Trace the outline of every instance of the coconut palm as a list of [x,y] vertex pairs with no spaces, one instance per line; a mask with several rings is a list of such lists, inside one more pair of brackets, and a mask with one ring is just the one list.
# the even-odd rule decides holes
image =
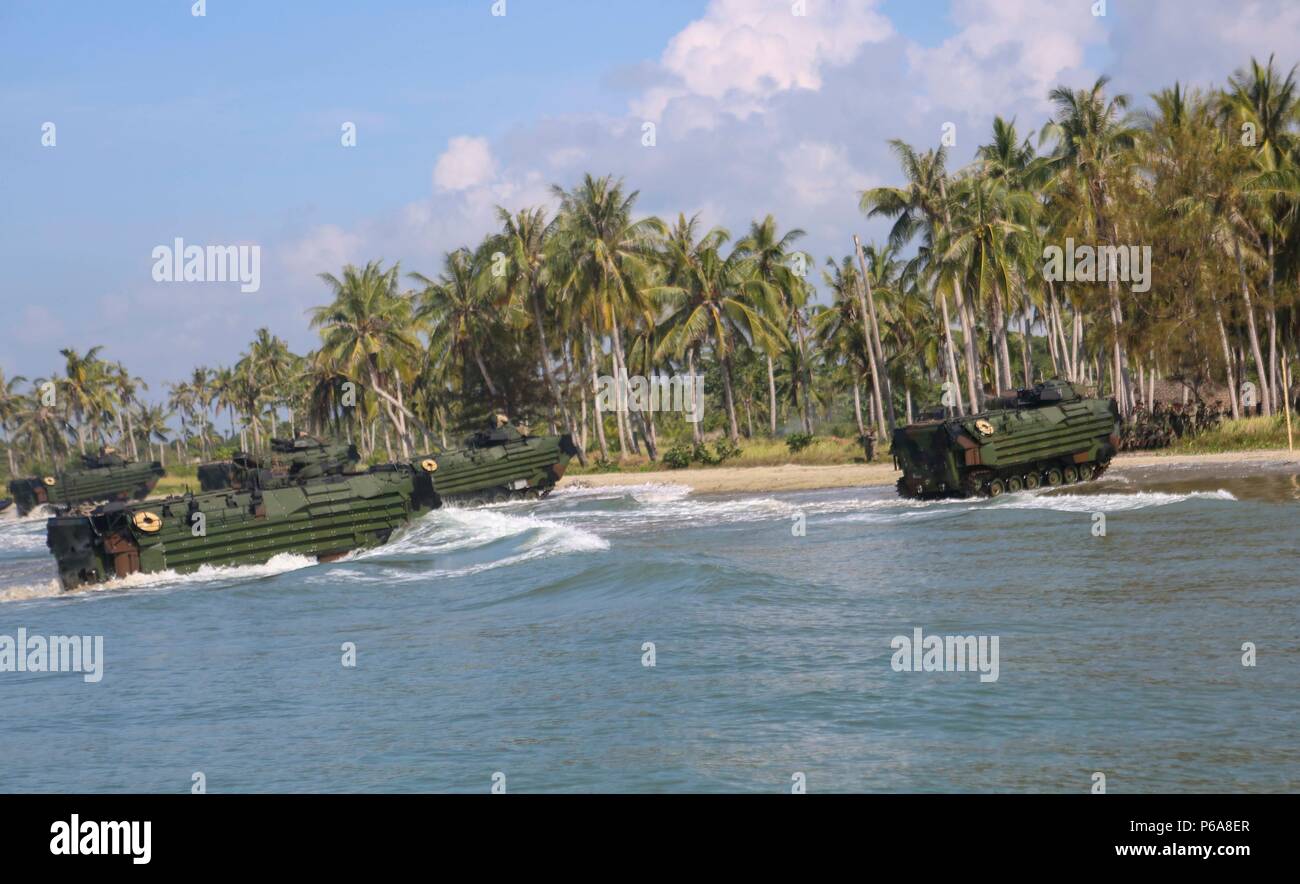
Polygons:
[[[775,219],[770,213],[761,221],[752,222],[747,236],[737,243],[737,248],[753,261],[757,274],[780,294],[781,315],[769,317],[776,326],[782,328],[792,324],[800,355],[806,359],[806,345],[801,311],[794,303],[800,292],[803,273],[797,272],[791,263],[796,261],[803,267],[808,267],[813,260],[805,253],[796,253],[792,245],[806,233],[795,227],[779,237]],[[770,433],[775,435],[777,426],[776,417],[776,392],[772,354],[768,353],[766,357],[769,391]],[[805,397],[807,406],[804,413],[805,431],[811,432],[811,397]],[[811,386],[811,374],[806,374],[803,381]]]
[[[753,345],[767,351],[779,350],[782,333],[768,317],[779,314],[779,293],[758,274],[756,266],[743,249],[735,248],[724,258],[720,250],[731,237],[724,228],[713,228],[684,253],[670,253],[667,259],[674,268],[678,283],[655,286],[649,291],[663,299],[668,311],[657,357],[671,355],[680,358],[706,342],[722,368],[730,441],[739,443],[739,429],[736,415],[733,364],[734,354],[738,346]],[[670,239],[668,248],[676,250],[680,245]]]
[[411,298],[398,291],[399,265],[384,271],[381,262],[374,261],[362,268],[346,265],[340,278],[326,272],[319,276],[330,288],[334,296],[332,304],[311,310],[311,326],[321,330],[322,342],[321,350],[341,372],[354,381],[367,383],[370,391],[380,398],[391,423],[396,428],[404,456],[410,455],[410,441],[406,421],[412,414],[403,401],[402,375],[409,371],[420,348],[413,330],[414,312]]
[[423,287],[416,310],[416,318],[431,328],[429,348],[439,350],[448,349],[461,355],[463,364],[467,365],[472,358],[493,402],[500,404],[501,391],[493,379],[484,361],[482,343],[491,339],[493,328],[498,320],[497,307],[494,303],[490,272],[484,272],[483,264],[486,257],[481,249],[478,256],[463,248],[445,254],[442,274],[435,280],[418,273],[411,273],[409,277]]
[[[1056,145],[1051,164],[1058,174],[1071,176],[1077,180],[1085,232],[1092,240],[1118,247],[1121,239],[1111,192],[1117,179],[1128,176],[1136,130],[1126,116],[1129,100],[1125,95],[1106,97],[1109,77],[1101,76],[1090,89],[1072,90],[1062,85],[1050,91],[1049,98],[1055,107],[1055,115],[1042,132],[1042,137],[1055,139]],[[1112,380],[1121,414],[1128,415],[1133,401],[1126,353],[1123,341],[1124,310],[1120,298],[1118,282],[1111,273],[1107,279],[1108,310],[1112,328]]]
[[[610,176],[595,178],[588,174],[572,192],[554,186],[551,191],[561,202],[560,219],[556,232],[563,258],[560,286],[577,302],[575,312],[587,325],[589,344],[593,352],[596,334],[609,334],[616,375],[628,376],[623,340],[622,317],[639,314],[647,306],[644,292],[648,287],[657,239],[667,231],[662,221],[654,217],[633,219],[633,211],[640,192],[625,193],[623,182]],[[636,443],[627,425],[627,415],[621,410],[617,413],[621,451],[635,450]],[[594,365],[595,352],[588,356]],[[593,391],[597,382],[593,375]]]
[[23,396],[18,392],[18,385],[25,383],[27,379],[22,376],[16,376],[7,379],[0,368],[0,433],[4,434],[6,451],[10,477],[17,477],[18,471],[14,450],[15,446],[13,431],[25,404]]
[[[498,253],[506,259],[500,275],[492,277],[504,293],[506,303],[530,317],[536,342],[540,372],[553,405],[559,409],[564,426],[571,435],[577,435],[567,398],[562,395],[551,368],[551,350],[547,336],[550,307],[547,303],[548,292],[554,290],[549,281],[555,264],[552,259],[550,241],[556,222],[547,222],[545,209],[539,208],[521,210],[514,215],[498,206],[498,216],[503,226],[500,234],[491,238],[488,246],[494,259]],[[578,455],[580,462],[586,464],[585,452],[580,449]]]
[[[919,233],[924,238],[916,259],[918,266],[929,265],[936,240],[942,228],[951,225],[951,211],[947,194],[946,147],[920,153],[902,140],[892,140],[889,145],[900,161],[907,183],[902,187],[876,187],[860,194],[860,209],[870,217],[877,216],[896,218],[889,240],[896,249],[903,247]],[[968,311],[960,277],[950,279],[963,338],[963,353],[966,367],[968,400],[974,409],[981,407],[982,400],[977,382],[979,365],[973,314]],[[937,283],[938,276],[933,276],[933,298],[938,304],[942,315],[950,383],[957,398],[958,411],[964,410],[946,291]]]

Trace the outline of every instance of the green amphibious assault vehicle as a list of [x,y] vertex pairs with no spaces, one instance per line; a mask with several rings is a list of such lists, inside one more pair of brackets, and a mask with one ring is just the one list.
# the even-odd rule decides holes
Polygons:
[[924,421],[897,429],[893,436],[894,465],[904,473],[896,485],[901,497],[924,498],[952,496],[997,496],[1003,493],[1093,480],[1101,474],[1118,451],[1118,412],[1114,400],[1081,397],[1069,383],[1053,379],[1009,396],[988,400],[985,412],[962,417]]
[[[577,450],[569,436],[524,436],[511,428],[501,427],[472,436],[468,448],[356,471],[356,449],[307,439],[275,443],[274,457],[263,460],[242,456],[229,465],[227,488],[133,504],[116,503],[49,519],[46,537],[65,589],[140,572],[193,571],[203,566],[260,565],[279,553],[292,553],[329,561],[356,549],[379,545],[415,518],[450,501],[545,494],[554,486]],[[220,471],[208,471],[212,482]]]
[[360,458],[355,446],[347,444],[332,444],[310,437],[302,436],[295,440],[272,439],[270,456],[256,457],[243,452],[237,453],[231,461],[201,464],[196,471],[202,492],[208,492],[227,489],[237,490],[256,487],[264,489],[329,475],[337,475],[349,470]]
[[53,475],[12,480],[8,486],[19,515],[23,515],[40,505],[68,506],[87,502],[141,499],[147,496],[165,472],[159,462],[132,462],[124,459],[111,448],[105,448],[97,455],[83,455],[81,467],[70,467]]

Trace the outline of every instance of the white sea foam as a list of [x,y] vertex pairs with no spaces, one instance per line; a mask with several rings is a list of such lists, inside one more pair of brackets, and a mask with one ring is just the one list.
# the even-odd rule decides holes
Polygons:
[[564,500],[589,498],[594,499],[609,499],[632,498],[638,502],[647,503],[671,501],[683,499],[691,493],[690,486],[674,483],[643,483],[639,484],[580,486],[571,486],[557,491],[550,495],[552,499]]
[[1220,489],[1212,492],[1168,493],[1164,492],[1110,493],[1041,493],[1027,492],[1005,496],[991,502],[992,507],[1010,509],[1039,509],[1066,512],[1099,512],[1124,511],[1166,506],[1192,500],[1237,501],[1236,497],[1226,490]]
[[36,524],[23,520],[0,526],[0,552],[44,552],[46,546],[44,523]]
[[[447,508],[432,512],[418,520],[390,544],[356,552],[344,561],[372,564],[379,567],[362,570],[333,567],[323,576],[365,582],[408,582],[467,575],[526,561],[565,554],[606,550],[609,542],[592,531],[573,525],[528,515],[503,512],[498,509],[480,507],[471,509]],[[508,544],[511,549],[488,560],[451,568],[440,567],[440,559],[454,553],[472,554],[475,550],[499,543]],[[429,568],[410,568],[411,560],[429,563]]]
[[183,574],[170,570],[146,573],[141,572],[99,583],[88,585],[66,593],[62,589],[57,579],[0,588],[0,601],[13,601],[39,598],[65,596],[71,598],[102,592],[137,591],[202,585],[217,582],[237,581],[268,577],[296,570],[316,564],[315,559],[291,553],[280,553],[261,564],[237,566],[201,566],[197,571]]

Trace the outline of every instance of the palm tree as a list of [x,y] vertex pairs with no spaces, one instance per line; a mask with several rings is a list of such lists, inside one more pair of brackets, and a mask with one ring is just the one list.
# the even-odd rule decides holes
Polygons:
[[[1249,125],[1253,130],[1253,167],[1262,173],[1273,173],[1292,165],[1297,144],[1294,128],[1300,108],[1294,65],[1284,79],[1274,67],[1274,60],[1271,55],[1265,66],[1252,57],[1249,69],[1238,69],[1229,79],[1228,88],[1220,98],[1220,115],[1244,133]],[[1269,337],[1268,380],[1260,372],[1261,384],[1269,392],[1264,398],[1267,414],[1280,405],[1278,394],[1276,257],[1278,241],[1285,239],[1287,221],[1295,216],[1295,199],[1275,193],[1262,202],[1259,220],[1263,235],[1267,275],[1268,302],[1266,312]],[[1247,307],[1253,350],[1259,349],[1252,308]]]
[[159,455],[158,459],[165,468],[166,462],[166,447],[169,442],[168,412],[160,405],[149,405],[141,403],[137,408],[136,423],[148,446],[152,458],[153,441],[159,442]]
[[[588,174],[573,192],[554,186],[551,191],[561,202],[557,247],[563,251],[561,287],[578,302],[575,313],[586,321],[593,390],[599,385],[594,373],[596,333],[610,334],[616,376],[627,377],[627,367],[622,339],[621,317],[641,314],[647,306],[644,292],[648,287],[656,239],[666,233],[664,223],[654,216],[636,220],[631,216],[640,192],[625,193],[622,181],[609,176],[594,178]],[[617,414],[621,451],[635,450],[636,442],[628,428],[626,414],[621,408]],[[648,439],[642,419],[642,436]]]
[[1010,369],[1006,325],[1007,306],[1004,300],[1014,289],[1019,269],[1027,263],[1027,244],[1030,240],[1028,228],[1012,219],[1027,216],[1032,212],[1032,197],[1024,193],[1010,190],[1003,181],[979,174],[962,180],[958,197],[960,207],[952,229],[944,232],[938,244],[940,257],[946,272],[967,279],[973,286],[974,300],[988,305],[993,348],[994,383],[1000,391],[1014,387]]
[[[1047,188],[1051,175],[1051,165],[1048,158],[1038,156],[1030,138],[1020,139],[1014,122],[996,116],[993,123],[992,140],[977,150],[983,173],[992,179],[1003,182],[1011,193],[1026,194],[1040,193]],[[1022,301],[1019,305],[1009,304],[1009,314],[1019,308],[1022,320],[1022,367],[1024,386],[1029,387],[1033,382],[1032,373],[1030,332],[1034,321],[1035,303],[1046,304],[1039,287],[1036,300],[1030,280],[1042,281],[1043,275],[1038,269],[1038,256],[1043,253],[1040,218],[1044,206],[1037,199],[1019,199],[1009,206],[1022,212],[1011,219],[1024,227],[1027,247],[1019,252],[1022,262],[1015,270]],[[1009,354],[1005,353],[1006,335],[1004,329],[1002,334],[1003,358],[1007,364],[1007,374],[1009,379]]]
[[[1056,150],[1052,161],[1055,169],[1078,180],[1086,233],[1116,248],[1120,243],[1120,234],[1110,193],[1116,179],[1128,175],[1125,164],[1131,161],[1135,131],[1124,117],[1129,101],[1123,94],[1108,99],[1104,91],[1110,78],[1102,76],[1089,89],[1073,91],[1063,85],[1053,89],[1049,96],[1056,109],[1055,118],[1044,127],[1042,136],[1056,138]],[[1109,273],[1107,284],[1112,335],[1112,376],[1116,399],[1122,414],[1127,415],[1132,407],[1132,394],[1123,339],[1124,314],[1117,280]]]
[[[341,279],[327,273],[320,275],[333,291],[334,303],[311,310],[311,326],[321,330],[323,351],[342,372],[353,380],[368,382],[370,390],[381,399],[390,421],[397,430],[404,456],[409,457],[410,442],[405,419],[412,415],[403,402],[401,375],[408,370],[420,348],[413,331],[414,315],[411,299],[397,291],[399,265],[384,271],[381,262],[375,261],[360,269],[352,265],[345,266]],[[384,385],[390,385],[393,392],[388,392]]]
[[[127,439],[128,449],[133,460],[139,458],[133,421],[133,407],[136,403],[139,390],[148,390],[148,386],[141,377],[132,376],[123,363],[117,362],[112,369],[111,380],[115,388],[117,405],[116,416],[120,435]],[[125,431],[123,434],[123,421],[125,421]]]
[[[839,264],[829,257],[822,275],[823,281],[832,294],[833,304],[818,309],[812,316],[813,330],[821,350],[831,362],[844,365],[851,383],[856,423],[860,437],[865,434],[861,402],[861,379],[870,373],[874,361],[865,334],[867,324],[863,320],[860,295],[859,271],[852,256],[845,256]],[[880,431],[879,415],[873,410],[872,421]]]
[[49,383],[54,383],[56,379],[37,378],[32,382],[33,394],[23,397],[14,420],[13,441],[26,451],[35,453],[37,462],[51,461],[57,469],[68,448],[67,436],[71,430],[66,411],[56,404],[46,404],[42,397],[35,392]]
[[[901,164],[908,183],[903,187],[877,187],[860,194],[860,209],[870,217],[879,216],[896,218],[889,240],[893,248],[900,249],[920,232],[924,240],[916,260],[918,265],[928,263],[933,255],[934,244],[942,228],[952,224],[946,182],[946,148],[942,147],[919,154],[909,145],[897,138],[889,143]],[[972,409],[982,408],[982,398],[977,382],[979,374],[973,314],[968,311],[960,278],[952,278],[951,282],[962,333],[967,380],[967,393]],[[950,382],[957,397],[957,410],[964,411],[946,294],[936,279],[932,289],[942,315]]]
[[492,300],[491,276],[483,271],[482,252],[477,256],[464,248],[444,254],[443,271],[436,281],[418,273],[410,273],[410,278],[423,286],[416,314],[417,319],[431,328],[430,350],[450,349],[460,354],[465,365],[472,358],[492,400],[498,402],[502,394],[489,372],[483,358],[481,342],[491,339],[493,327],[497,321],[497,309]]
[[211,378],[211,386],[212,400],[217,410],[226,409],[229,420],[230,434],[232,439],[236,432],[234,415],[237,402],[236,389],[236,375],[232,368],[223,366],[213,370]]
[[3,370],[0,368],[0,432],[4,433],[10,477],[15,478],[19,475],[14,452],[14,439],[12,431],[24,407],[24,399],[18,391],[18,385],[27,381],[23,376],[15,376],[6,380]]
[[758,275],[756,266],[741,248],[735,248],[724,259],[719,250],[731,237],[724,228],[713,228],[685,253],[676,252],[680,244],[670,239],[668,260],[674,268],[678,283],[655,286],[650,290],[657,297],[663,298],[669,310],[657,356],[673,355],[678,359],[706,341],[721,364],[731,443],[739,444],[739,430],[736,415],[733,369],[733,356],[738,345],[749,344],[770,351],[779,349],[782,333],[768,317],[779,314],[779,294]]
[[264,389],[263,398],[271,403],[271,433],[275,433],[276,419],[276,409],[285,402],[289,383],[293,377],[296,357],[290,352],[285,342],[270,333],[269,329],[264,327],[258,329],[246,356],[250,377]]
[[103,346],[94,346],[83,356],[71,348],[60,349],[60,354],[65,358],[65,377],[58,383],[63,390],[68,414],[74,421],[80,452],[85,454],[85,425],[88,420],[95,437],[99,436],[99,419],[113,395],[108,385],[104,363],[97,357]]
[[[783,327],[793,324],[801,358],[806,359],[806,349],[801,312],[795,303],[802,281],[789,264],[795,253],[792,244],[806,234],[802,229],[793,229],[778,237],[776,221],[770,213],[761,221],[752,222],[747,236],[737,243],[737,248],[754,262],[758,276],[780,293],[781,315],[769,317],[776,326]],[[776,403],[776,389],[772,353],[766,355],[769,391],[770,433],[775,436],[777,428]],[[804,419],[806,432],[811,432],[811,397],[805,397]],[[812,262],[810,256],[799,254],[806,266]],[[807,374],[806,381],[811,386],[811,375]]]

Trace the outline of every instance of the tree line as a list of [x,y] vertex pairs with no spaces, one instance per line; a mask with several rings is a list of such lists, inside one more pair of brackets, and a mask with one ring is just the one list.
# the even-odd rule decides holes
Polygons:
[[[1300,289],[1300,113],[1294,67],[1284,74],[1272,58],[1239,68],[1222,87],[1200,91],[1174,83],[1137,111],[1101,77],[1088,89],[1052,89],[1050,118],[1032,132],[998,116],[968,166],[949,170],[949,147],[889,142],[900,168],[898,183],[855,194],[864,217],[892,222],[884,242],[862,243],[845,231],[846,253],[817,264],[798,244],[805,234],[766,215],[738,234],[680,214],[668,220],[636,213],[639,194],[616,177],[587,175],[573,188],[553,187],[556,208],[498,209],[499,227],[476,244],[447,252],[435,274],[406,273],[379,260],[320,275],[331,301],[309,312],[321,345],[299,356],[265,327],[230,367],[199,367],[150,403],[144,382],[94,347],[84,354],[65,348],[63,374],[33,379],[0,377],[0,416],[11,475],[28,462],[57,463],[90,445],[112,442],[132,455],[210,457],[234,447],[258,449],[273,435],[305,430],[350,438],[369,456],[408,457],[503,412],[534,429],[573,433],[586,457],[658,456],[662,440],[700,442],[705,433],[724,433],[732,442],[790,431],[886,436],[893,427],[938,404],[957,414],[980,411],[988,396],[1055,375],[1115,398],[1124,417],[1153,404],[1159,380],[1200,401],[1222,398],[1236,418],[1253,405],[1268,416],[1280,410],[1298,341],[1297,294]],[[706,381],[705,421],[659,411],[606,411],[597,392],[604,376],[698,374]],[[1045,271],[1045,254],[1079,242],[1106,254],[1133,247],[1150,250],[1149,286],[1130,286],[1112,273],[1068,281]]]

